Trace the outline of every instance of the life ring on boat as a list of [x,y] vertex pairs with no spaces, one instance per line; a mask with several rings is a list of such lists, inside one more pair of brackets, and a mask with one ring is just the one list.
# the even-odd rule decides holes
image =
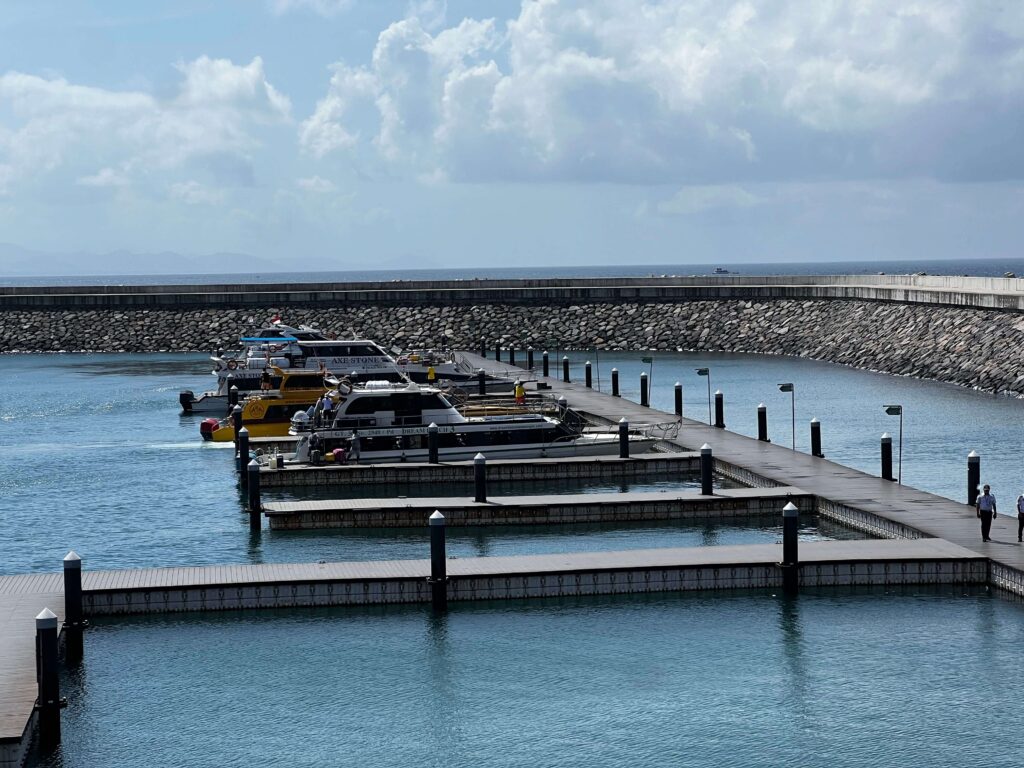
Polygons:
[[238,368],[238,362],[233,359],[229,359],[226,364],[227,369],[233,371]]

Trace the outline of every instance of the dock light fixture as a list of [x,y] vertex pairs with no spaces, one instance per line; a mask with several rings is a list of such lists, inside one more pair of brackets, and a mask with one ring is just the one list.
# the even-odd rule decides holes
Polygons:
[[782,383],[778,384],[779,391],[785,393],[787,392],[791,394],[792,447],[795,452],[795,389],[794,384],[790,382],[791,383]]
[[902,484],[902,452],[903,430],[903,406],[900,404],[891,404],[883,406],[887,415],[894,416],[899,416],[900,420],[899,433],[898,483]]
[[698,376],[702,376],[707,378],[708,405],[709,417],[709,425],[713,425],[712,410],[712,404],[711,383],[710,368],[706,367],[695,369]]

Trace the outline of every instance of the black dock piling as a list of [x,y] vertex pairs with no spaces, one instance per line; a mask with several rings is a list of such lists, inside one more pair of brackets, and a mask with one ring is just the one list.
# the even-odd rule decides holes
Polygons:
[[768,436],[767,413],[767,409],[765,403],[760,403],[757,408],[758,440],[764,442],[771,442]]
[[501,361],[501,349],[500,342],[497,342],[495,348],[495,360],[499,362]]
[[640,377],[640,405],[648,408],[650,404],[649,400],[648,377],[647,372],[641,372]]
[[563,382],[568,383],[570,382],[570,367],[569,360],[568,356],[564,356],[562,361],[563,375]]
[[483,368],[477,369],[478,394],[482,396],[486,395],[487,391],[486,380],[486,373]]
[[619,372],[617,368],[613,368],[611,372],[611,395],[615,397],[620,397],[619,384]]
[[619,459],[627,459],[630,457],[629,436],[629,424],[626,418],[622,417],[618,424],[619,450]]
[[83,613],[82,572],[82,559],[73,549],[63,559],[65,614],[64,628],[65,644],[65,659],[72,664],[76,663],[82,659],[84,650],[83,631],[85,624]]
[[719,390],[714,393],[715,422],[714,426],[721,429],[725,429],[724,412],[724,394]]
[[435,611],[443,611],[447,609],[446,541],[446,522],[444,516],[436,509],[429,517],[431,573],[430,577],[432,606]]
[[967,503],[973,507],[976,503],[979,491],[981,473],[980,456],[978,453],[972,450],[968,455],[967,460]]
[[810,422],[811,448],[811,455],[820,458],[824,458],[821,446],[821,426],[820,421],[816,418],[812,418]]
[[681,419],[683,415],[683,391],[681,382],[676,381],[674,385],[675,414]]
[[797,594],[799,589],[799,560],[798,549],[799,509],[790,501],[783,509],[783,556],[781,565],[783,573],[783,589],[786,594],[791,595]]
[[515,347],[510,345],[508,349],[508,356],[509,358],[508,363],[511,367],[516,365],[515,351]]
[[487,479],[486,458],[482,453],[478,453],[474,458],[474,474],[475,496],[475,502],[480,503],[486,503],[487,499]]
[[486,339],[482,336],[480,340],[479,353],[480,358],[486,358],[486,353],[487,349],[486,344]]
[[545,378],[550,376],[549,355],[548,351],[542,351],[542,374]]
[[231,420],[233,428],[233,439],[236,458],[238,455],[238,446],[239,434],[242,427],[242,407],[239,405],[235,405],[231,410]]
[[36,706],[38,714],[40,746],[45,752],[54,749],[61,741],[61,732],[60,711],[63,703],[60,696],[58,658],[58,618],[50,609],[46,608],[36,616],[36,651],[38,696]]
[[439,464],[439,429],[437,424],[432,422],[427,429],[428,457],[428,464]]
[[713,495],[713,460],[712,449],[710,445],[706,443],[700,448],[700,459],[701,495]]
[[593,387],[592,370],[592,365],[589,360],[585,362],[585,385],[588,389]]
[[247,466],[250,459],[249,432],[246,427],[242,427],[238,433],[236,463],[236,469],[242,478],[242,484],[243,490],[246,486],[245,475]]
[[534,350],[531,346],[527,348],[527,369],[532,371],[534,368]]
[[247,493],[248,501],[247,510],[249,515],[250,531],[258,531],[261,529],[261,514],[262,510],[261,501],[260,478],[260,465],[254,458],[247,466],[248,484]]
[[892,437],[887,433],[883,433],[880,440],[881,460],[881,478],[887,480],[894,481],[893,471],[892,450]]
[[[232,409],[239,404],[239,390],[237,386],[232,384],[228,390],[228,406]],[[233,378],[233,376],[229,374],[228,379]]]

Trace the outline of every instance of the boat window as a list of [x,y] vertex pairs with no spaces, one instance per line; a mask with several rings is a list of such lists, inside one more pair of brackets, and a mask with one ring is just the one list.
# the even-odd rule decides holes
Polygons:
[[351,415],[370,414],[379,411],[388,411],[393,410],[389,396],[379,396],[375,397],[362,397],[352,400],[349,404],[346,410],[346,414]]
[[324,389],[323,377],[319,374],[311,375],[296,375],[292,374],[283,383],[283,389]]
[[447,410],[450,406],[440,395],[434,394],[421,395],[420,409],[425,410]]

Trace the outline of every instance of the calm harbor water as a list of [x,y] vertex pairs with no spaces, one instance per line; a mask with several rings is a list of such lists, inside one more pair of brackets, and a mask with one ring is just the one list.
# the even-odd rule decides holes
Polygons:
[[[209,384],[208,363],[201,355],[157,354],[153,355],[34,355],[5,357],[6,375],[0,383],[0,443],[6,447],[7,470],[0,476],[0,573],[52,570],[69,548],[78,550],[91,568],[215,563],[382,559],[424,557],[427,539],[416,532],[265,532],[256,540],[248,536],[232,474],[229,449],[199,442],[197,417],[179,417],[176,394],[181,387],[201,391]],[[775,443],[790,443],[789,396],[778,392],[776,383],[790,380],[796,384],[799,450],[808,450],[807,422],[812,415],[822,419],[825,454],[840,463],[877,473],[878,437],[884,429],[896,432],[899,420],[885,415],[881,405],[897,401],[905,406],[903,473],[906,483],[960,500],[965,493],[965,455],[973,448],[982,453],[983,475],[1007,510],[1022,487],[1016,445],[1024,419],[1024,402],[939,384],[876,374],[803,360],[747,355],[657,354],[652,368],[637,354],[617,353],[600,357],[600,380],[607,389],[612,365],[619,367],[624,395],[636,398],[640,370],[652,372],[654,405],[672,411],[672,382],[683,381],[687,416],[706,418],[706,381],[695,374],[694,367],[711,366],[713,387],[725,390],[727,427],[748,434],[756,433],[756,404],[768,403],[770,435]],[[590,529],[518,528],[451,531],[451,553],[458,556],[774,541],[779,537],[778,527],[734,523],[718,526],[603,526]],[[811,526],[804,532],[808,537],[840,535]],[[595,354],[573,353],[574,365],[589,357],[598,362]],[[665,482],[629,487],[663,489]],[[536,489],[507,489],[520,494]],[[578,490],[562,484],[562,492]]]
[[89,630],[85,662],[61,684],[71,703],[65,712],[62,750],[35,768],[94,766],[518,766],[909,766],[1018,766],[1019,705],[1024,693],[1019,651],[1024,643],[1024,608],[983,593],[916,590],[891,593],[805,593],[795,601],[760,593],[662,596],[454,605],[448,616],[436,619],[423,607],[403,607],[100,620]]

